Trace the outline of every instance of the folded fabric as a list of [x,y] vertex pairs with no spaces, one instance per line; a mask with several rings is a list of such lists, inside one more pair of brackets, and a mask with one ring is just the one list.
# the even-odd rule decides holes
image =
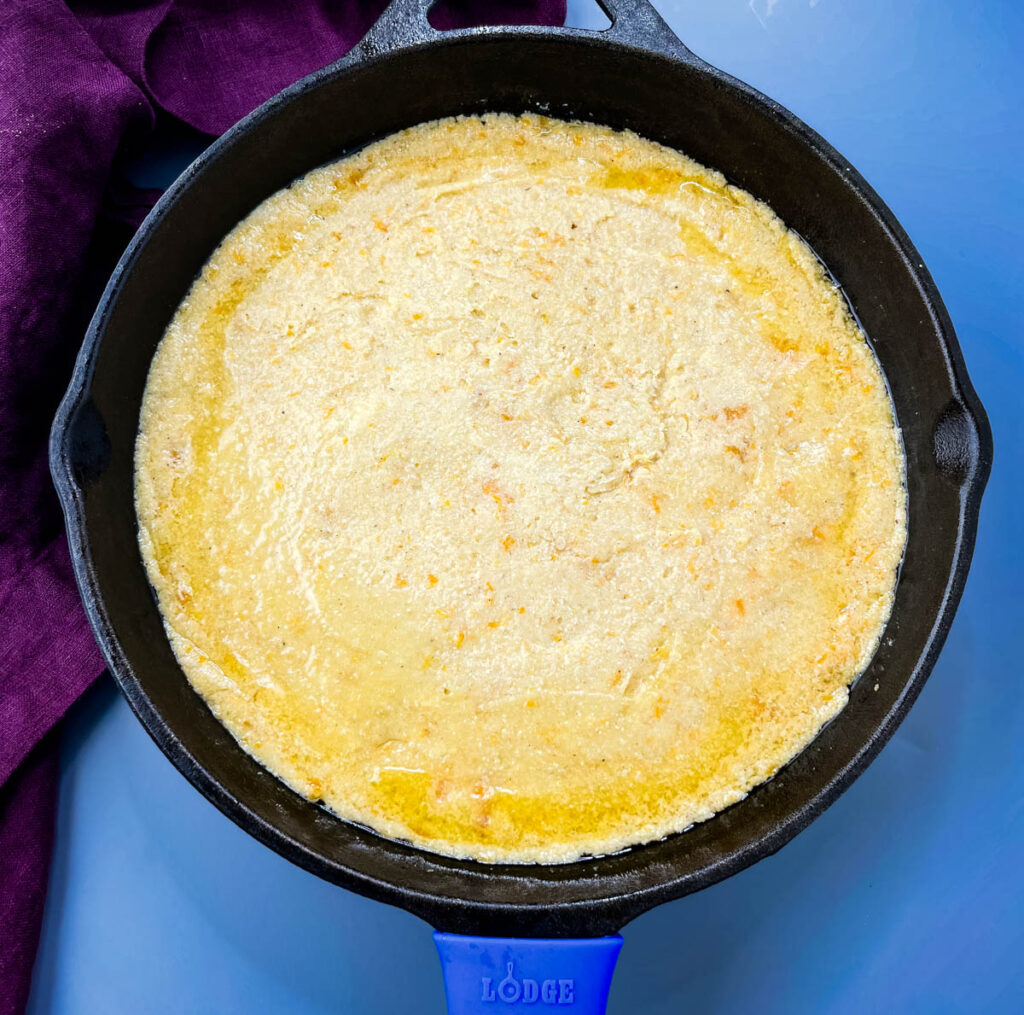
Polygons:
[[[134,193],[122,178],[125,162],[144,145],[159,115],[170,115],[207,134],[217,134],[290,82],[338,58],[360,38],[380,13],[385,0],[136,0],[132,4],[95,0],[6,0],[0,7],[0,1015],[21,1013],[26,1003],[45,896],[56,790],[55,737],[46,735],[105,666],[91,636],[75,590],[59,509],[50,482],[46,450],[49,425],[67,382],[89,315],[118,253],[147,208],[147,195]],[[566,0],[446,0],[433,17],[436,27],[521,23],[562,24]]]

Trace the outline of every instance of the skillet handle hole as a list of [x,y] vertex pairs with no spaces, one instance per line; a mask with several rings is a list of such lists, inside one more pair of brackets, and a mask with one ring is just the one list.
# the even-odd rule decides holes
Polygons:
[[[486,3],[481,0],[438,0],[428,9],[427,20],[432,28],[438,31],[489,26],[517,25],[526,23],[547,26],[560,26],[554,6],[545,4],[540,0],[534,0],[527,7],[507,0],[497,3]],[[569,11],[565,26],[601,31],[611,26],[611,20],[596,2],[591,2],[583,13],[574,17],[574,11]]]

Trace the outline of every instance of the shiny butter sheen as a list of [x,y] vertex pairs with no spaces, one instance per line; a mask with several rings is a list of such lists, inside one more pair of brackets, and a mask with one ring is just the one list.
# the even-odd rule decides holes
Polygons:
[[842,708],[887,619],[905,535],[902,451],[884,381],[867,343],[810,251],[767,207],[684,156],[627,133],[533,116],[492,115],[420,125],[310,174],[256,208],[215,251],[170,325],[150,369],[136,454],[136,494],[142,551],[175,652],[189,680],[246,750],[298,791],[352,820],[436,852],[490,861],[561,862],[658,838],[711,816],[778,771]]

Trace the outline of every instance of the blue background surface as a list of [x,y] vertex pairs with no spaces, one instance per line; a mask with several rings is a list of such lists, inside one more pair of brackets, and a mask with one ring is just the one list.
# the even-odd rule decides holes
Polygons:
[[[971,374],[992,419],[997,451],[971,579],[944,653],[916,707],[875,764],[831,810],[779,854],[703,893],[663,906],[628,926],[609,1012],[790,1015],[794,1013],[1003,1014],[1024,1012],[1024,609],[1021,523],[1024,354],[1020,309],[1024,270],[1024,141],[1022,135],[1024,13],[1017,3],[929,0],[660,0],[657,7],[695,52],[774,96],[827,137],[859,168],[901,219],[939,284],[958,331]],[[440,971],[427,926],[411,916],[320,882],[251,840],[198,795],[152,745],[107,678],[75,708],[65,730],[57,847],[31,1015],[167,1015],[181,1013],[324,1015],[444,1011]],[[137,172],[142,182],[164,184],[182,166],[195,140],[178,136],[153,151]],[[587,0],[570,0],[570,24],[600,24]]]

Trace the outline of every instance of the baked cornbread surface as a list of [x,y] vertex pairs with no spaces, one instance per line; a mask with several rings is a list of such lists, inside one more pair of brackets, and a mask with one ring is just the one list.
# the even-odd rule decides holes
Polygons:
[[682,155],[625,132],[533,116],[492,115],[419,125],[306,176],[253,211],[215,251],[168,328],[151,366],[135,459],[140,546],[174,650],[188,679],[247,751],[299,792],[343,816],[432,851],[489,861],[561,862],[658,838],[707,818],[777,772],[845,705],[848,686],[870,659],[887,617],[906,533],[902,451],[882,375],[864,338],[808,248],[763,204]]

